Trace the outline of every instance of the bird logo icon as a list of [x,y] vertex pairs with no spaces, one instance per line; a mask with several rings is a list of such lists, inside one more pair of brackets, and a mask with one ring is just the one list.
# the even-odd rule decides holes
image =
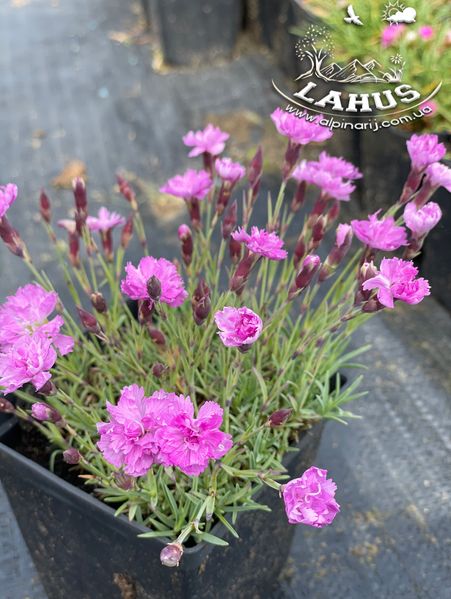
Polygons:
[[348,24],[352,24],[360,26],[364,25],[363,24],[359,16],[356,15],[354,9],[352,5],[348,5],[347,10],[348,17],[344,17],[344,21]]

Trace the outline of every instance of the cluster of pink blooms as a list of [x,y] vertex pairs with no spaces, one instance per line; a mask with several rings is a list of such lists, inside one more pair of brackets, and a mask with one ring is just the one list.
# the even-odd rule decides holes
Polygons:
[[[407,27],[403,24],[390,24],[383,29],[380,40],[383,48],[387,48],[393,45],[402,38],[407,29]],[[406,36],[409,42],[419,38],[425,42],[431,40],[434,36],[435,32],[433,27],[429,25],[425,25],[419,27],[417,32],[410,30]]]
[[136,477],[145,475],[154,464],[177,467],[187,475],[198,476],[206,469],[210,460],[222,458],[232,448],[232,440],[230,435],[219,430],[222,423],[222,409],[215,401],[207,401],[200,408],[196,418],[194,414],[194,407],[189,397],[160,390],[147,397],[142,387],[131,385],[123,389],[116,407],[107,401],[107,410],[110,416],[110,422],[97,424],[100,435],[98,446],[107,461],[118,468],[122,468],[126,474]]
[[323,194],[325,199],[334,199],[344,201],[350,201],[350,195],[355,189],[353,181],[362,177],[360,171],[351,163],[341,158],[330,156],[324,151],[320,153],[318,161],[303,161],[292,171],[292,178],[301,183],[303,182],[314,185],[320,188]]
[[59,333],[65,321],[62,316],[58,315],[49,320],[49,316],[56,308],[58,301],[58,295],[54,292],[48,292],[37,284],[29,284],[20,288],[0,306],[0,385],[6,393],[14,391],[30,381],[38,391],[51,379],[50,370],[56,362],[57,356],[57,350],[63,356],[73,351],[74,342],[72,337]]
[[317,528],[321,528],[332,523],[340,508],[334,497],[337,487],[333,480],[327,478],[327,470],[322,469],[312,466],[299,478],[290,481],[281,487],[282,496],[285,504],[285,509],[289,523],[294,524],[305,524]]

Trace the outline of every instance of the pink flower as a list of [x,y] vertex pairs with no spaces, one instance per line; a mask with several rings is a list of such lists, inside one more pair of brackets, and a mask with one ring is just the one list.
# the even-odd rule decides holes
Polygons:
[[160,192],[165,193],[188,200],[194,198],[201,200],[205,198],[212,186],[212,180],[209,173],[204,170],[197,171],[193,169],[189,169],[182,175],[178,175],[168,180],[167,183],[160,188]]
[[0,186],[0,220],[4,217],[7,211],[10,207],[15,201],[17,197],[18,193],[18,187],[14,184],[10,183],[4,186]]
[[387,25],[383,30],[381,36],[381,44],[384,49],[394,44],[403,33],[405,29],[405,25],[401,25]]
[[444,144],[439,142],[438,136],[434,134],[426,134],[420,135],[414,134],[407,142],[407,148],[414,169],[418,171],[422,171],[431,164],[442,159],[446,153],[446,148]]
[[222,180],[230,183],[235,184],[241,179],[245,176],[246,170],[241,164],[233,162],[230,158],[218,158],[215,162],[215,168],[217,173]]
[[221,311],[215,313],[215,321],[220,331],[219,336],[226,347],[235,347],[248,346],[254,343],[258,338],[262,332],[263,324],[261,318],[254,312],[246,307],[237,308],[231,307],[226,307]]
[[36,390],[40,390],[51,377],[50,370],[56,362],[57,355],[49,338],[38,331],[33,335],[20,338],[15,344],[7,348],[5,352],[0,354],[0,385],[6,393],[13,392],[29,382],[33,384]]
[[190,476],[199,476],[207,467],[210,459],[218,459],[224,456],[233,445],[231,436],[219,430],[222,422],[223,410],[215,401],[207,401],[201,406],[197,418],[194,418],[194,408],[189,397],[185,397],[182,411],[173,418],[167,426],[160,427],[155,434],[160,446],[164,465],[176,466],[186,474]]
[[235,241],[244,242],[251,253],[266,257],[273,260],[284,260],[287,256],[287,251],[283,249],[284,242],[274,233],[269,233],[265,230],[252,227],[250,235],[242,228],[232,233],[232,237]]
[[388,259],[384,258],[381,263],[380,270],[375,276],[365,281],[362,286],[363,290],[368,290],[377,289],[377,297],[380,303],[389,308],[393,308],[395,298],[409,304],[416,304],[422,301],[426,295],[430,295],[430,287],[428,281],[423,278],[414,278],[418,275],[418,270],[414,265],[412,261],[407,261],[397,258]]
[[116,407],[107,401],[107,410],[110,415],[109,423],[97,423],[97,429],[100,434],[100,439],[97,445],[107,461],[118,468],[123,468],[126,474],[136,477],[144,475],[154,463],[161,463],[160,445],[156,439],[156,432],[159,427],[165,426],[174,416],[180,412],[180,401],[183,407],[184,398],[173,393],[167,393],[162,390],[156,392],[150,397],[145,397],[143,388],[135,384],[123,388]]
[[437,162],[432,164],[427,167],[426,171],[430,185],[435,188],[442,186],[451,192],[451,169],[441,163]]
[[184,144],[189,147],[193,147],[189,154],[189,157],[195,157],[207,152],[213,156],[216,156],[222,153],[225,147],[225,143],[229,138],[229,134],[209,123],[204,130],[192,131],[188,132],[183,138]]
[[331,130],[319,124],[324,115],[319,115],[311,122],[304,118],[299,118],[293,114],[285,111],[278,107],[271,115],[271,117],[279,133],[284,136],[289,138],[292,143],[299,145],[305,145],[312,142],[321,142],[330,138],[333,134]]
[[434,35],[434,28],[431,26],[427,25],[425,26],[421,26],[418,31],[419,34],[421,38],[425,41],[427,41],[431,39]]
[[137,300],[141,299],[151,301],[147,287],[148,280],[154,275],[159,281],[161,286],[160,300],[172,307],[177,307],[181,305],[188,295],[184,287],[184,283],[174,264],[163,258],[157,259],[153,257],[147,256],[140,260],[138,267],[133,266],[129,261],[125,267],[126,273],[126,278],[121,281],[121,290],[132,299]]
[[293,170],[292,177],[300,183],[304,181],[309,184],[313,184],[320,188],[327,198],[332,198],[343,201],[349,201],[351,193],[356,189],[351,180],[359,178],[363,175],[360,172],[355,166],[341,158],[329,156],[326,152],[322,152],[319,161],[303,161]]
[[342,223],[337,226],[336,233],[336,242],[335,244],[337,248],[341,248],[345,242],[349,240],[349,244],[353,233],[352,229],[352,225]]
[[93,231],[108,231],[118,226],[125,224],[125,218],[115,212],[111,212],[105,207],[101,207],[98,212],[98,217],[88,216],[86,221],[89,229]]
[[285,508],[289,523],[294,524],[304,524],[315,527],[321,528],[332,523],[340,508],[339,504],[335,500],[336,485],[332,479],[327,479],[327,470],[320,469],[316,467],[312,466],[299,478],[290,481],[281,487]]
[[318,162],[312,164],[318,164],[318,167],[325,170],[334,177],[340,177],[344,179],[354,180],[362,178],[362,174],[356,166],[340,157],[331,156],[324,151],[320,153]]
[[58,295],[54,292],[48,292],[39,285],[35,284],[29,284],[23,287],[18,288],[15,294],[8,297],[0,307],[0,345],[3,350],[24,337],[28,337],[38,332],[48,337],[50,341],[59,351],[62,356],[73,351],[74,340],[70,337],[59,332],[65,322],[60,314],[49,321],[48,317],[54,311],[59,300]]
[[379,220],[377,216],[380,211],[368,216],[368,220],[353,220],[351,223],[354,233],[361,242],[372,248],[387,251],[394,251],[400,247],[408,244],[406,231],[403,227],[396,225],[393,217],[389,216]]
[[410,202],[405,206],[404,213],[404,218],[406,226],[410,229],[415,236],[420,237],[424,236],[432,229],[433,229],[442,217],[442,213],[439,205],[433,202],[429,202],[423,207],[419,209],[416,207],[415,202]]

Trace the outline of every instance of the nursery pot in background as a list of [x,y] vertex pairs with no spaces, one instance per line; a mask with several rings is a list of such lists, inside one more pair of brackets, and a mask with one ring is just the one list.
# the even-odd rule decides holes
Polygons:
[[176,65],[194,65],[217,58],[228,58],[233,51],[242,21],[242,0],[165,0],[146,0],[148,4],[148,14],[150,19],[151,27],[158,37],[159,43],[166,63]]
[[[235,539],[220,522],[211,532],[229,542],[229,547],[218,547],[203,543],[186,549],[179,567],[170,569],[161,565],[159,556],[164,544],[163,540],[140,538],[136,535],[149,530],[121,516],[115,518],[113,509],[88,493],[77,488],[14,450],[14,442],[8,445],[0,443],[0,477],[49,599],[157,599],[164,597],[200,599],[232,597],[237,598],[266,598],[277,585],[277,579],[287,559],[295,527],[287,522],[282,501],[276,491],[265,486],[255,495],[255,499],[271,508],[271,512],[257,510],[240,513],[236,526],[241,538]],[[284,462],[292,478],[298,476],[313,464],[320,440],[323,424],[318,424],[302,434],[297,451],[288,453]]]
[[[381,133],[365,132],[355,132],[360,150],[360,162],[358,166],[364,174],[362,181],[362,203],[365,211],[372,213],[379,209],[387,209],[399,196],[410,169],[410,160],[405,143],[411,135],[399,128],[392,127]],[[443,215],[438,225],[428,234],[421,257],[421,275],[429,280],[435,298],[451,311],[451,263],[449,259],[451,255],[451,200],[449,192],[441,186],[432,197],[432,200],[440,205]],[[449,134],[438,135],[443,142],[450,143],[451,138]],[[450,168],[450,161],[443,161]]]

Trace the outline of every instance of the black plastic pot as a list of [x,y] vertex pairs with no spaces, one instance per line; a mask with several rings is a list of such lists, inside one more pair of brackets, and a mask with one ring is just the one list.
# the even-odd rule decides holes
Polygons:
[[152,27],[158,37],[165,62],[176,65],[195,65],[202,61],[218,58],[229,57],[233,51],[242,20],[242,0],[147,0],[149,5],[149,13]]
[[[362,181],[362,198],[363,208],[370,213],[374,212],[380,208],[386,209],[398,199],[401,191],[410,169],[410,160],[406,147],[406,141],[411,135],[399,128],[391,128],[379,133],[355,133],[359,138],[361,151],[359,167],[365,175]],[[430,280],[433,296],[451,311],[451,264],[449,258],[451,254],[451,201],[450,194],[445,188],[440,187],[431,199],[440,205],[443,213],[442,219],[427,237],[421,258],[421,274]],[[443,141],[450,142],[450,135],[440,135]],[[447,166],[451,167],[451,163],[445,161]]]
[[[89,494],[76,488],[0,442],[0,477],[49,599],[161,599],[165,597],[199,599],[234,597],[239,598],[268,598],[277,584],[277,578],[287,559],[295,526],[288,524],[283,508],[283,503],[276,492],[265,486],[255,498],[271,507],[272,512],[254,511],[241,513],[237,523],[240,539],[233,538],[220,523],[211,531],[231,544],[227,547],[218,547],[202,543],[192,548],[187,548],[180,566],[171,570],[160,565],[159,554],[164,544],[162,540],[142,539],[136,536],[147,529],[122,517],[115,518],[112,509]],[[288,454],[285,463],[292,477],[300,474],[313,463],[320,440],[323,425],[319,424],[303,435],[299,445],[299,451]]]

